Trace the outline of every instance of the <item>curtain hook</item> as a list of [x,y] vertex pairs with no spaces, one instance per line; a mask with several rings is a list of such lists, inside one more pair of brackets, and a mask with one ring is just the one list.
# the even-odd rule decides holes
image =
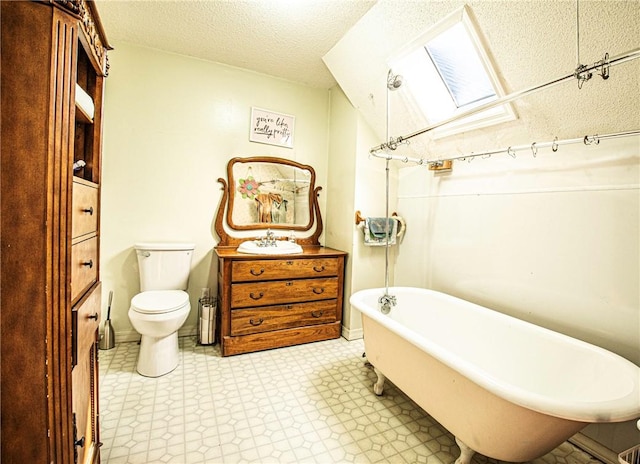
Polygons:
[[587,135],[585,136],[583,141],[585,145],[591,145],[593,144],[598,145],[600,141],[597,134],[592,136]]
[[558,145],[557,141],[558,139],[557,135],[554,139],[552,146],[552,150],[553,152],[557,152],[558,150]]
[[608,52],[606,53],[605,53],[604,57],[601,63],[601,70],[600,74],[603,79],[605,80],[609,78],[609,71],[610,67],[609,60],[609,56]]
[[537,151],[536,142],[533,142],[531,146],[532,154],[535,159],[537,155]]
[[515,159],[516,157],[515,149],[514,151],[512,148],[513,147],[508,147],[507,152],[508,155]]

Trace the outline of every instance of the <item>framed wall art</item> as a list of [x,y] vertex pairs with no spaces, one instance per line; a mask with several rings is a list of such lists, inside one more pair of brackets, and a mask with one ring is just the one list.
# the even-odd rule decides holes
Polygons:
[[293,141],[295,117],[291,115],[279,113],[255,107],[251,107],[250,133],[249,140],[253,142],[268,144],[289,148],[293,148]]

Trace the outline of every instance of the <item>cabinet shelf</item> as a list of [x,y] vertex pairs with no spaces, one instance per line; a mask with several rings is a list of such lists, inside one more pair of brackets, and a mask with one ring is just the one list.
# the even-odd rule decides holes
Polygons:
[[83,178],[75,175],[73,177],[73,182],[74,182],[98,189],[99,185],[99,184],[96,183]]
[[75,114],[76,122],[79,122],[85,124],[93,124],[93,118],[76,102],[75,108],[76,108]]

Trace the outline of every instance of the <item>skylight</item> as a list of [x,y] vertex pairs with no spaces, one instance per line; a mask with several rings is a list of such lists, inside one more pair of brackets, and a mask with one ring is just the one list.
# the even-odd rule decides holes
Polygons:
[[[436,123],[473,108],[494,100],[504,94],[490,60],[476,32],[466,6],[448,17],[409,45],[408,50],[390,64],[393,73],[402,75],[407,89],[402,95],[412,100],[411,105],[417,106],[429,125]],[[506,104],[455,122],[433,131],[434,137],[441,137],[506,121],[515,119],[515,115],[510,105]]]
[[459,108],[495,95],[495,91],[469,36],[466,32],[463,24],[458,23],[437,36],[426,44],[425,48],[440,75],[456,105]]

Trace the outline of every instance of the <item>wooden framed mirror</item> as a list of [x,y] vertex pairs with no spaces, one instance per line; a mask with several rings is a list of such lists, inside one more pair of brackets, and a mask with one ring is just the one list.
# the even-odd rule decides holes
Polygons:
[[322,231],[322,223],[317,198],[320,188],[315,186],[316,173],[311,166],[276,157],[261,156],[261,157],[232,158],[227,165],[227,179],[219,178],[218,182],[223,183],[223,195],[216,219],[216,230],[221,240],[218,246],[236,245],[247,238],[233,238],[226,231],[258,231],[267,229],[300,232],[310,231],[316,223],[315,232],[309,237],[299,237],[298,242],[305,244],[319,244],[318,239]]

